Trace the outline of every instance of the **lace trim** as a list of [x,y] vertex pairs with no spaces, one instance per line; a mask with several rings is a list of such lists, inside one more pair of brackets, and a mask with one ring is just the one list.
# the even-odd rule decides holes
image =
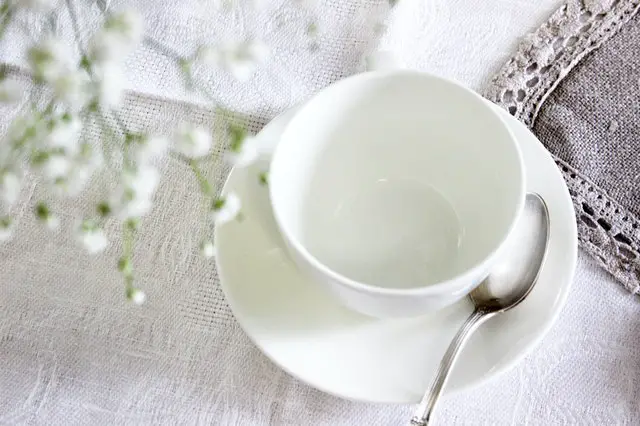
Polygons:
[[[508,111],[513,116],[532,128],[541,106],[549,95],[580,60],[611,37],[640,10],[640,0],[570,0],[551,16],[549,20],[533,33],[526,36],[520,44],[516,54],[508,61],[490,83],[485,96]],[[560,159],[553,156],[567,183],[574,205],[578,222],[579,242],[596,260],[631,292],[640,295],[640,221],[581,173]]]

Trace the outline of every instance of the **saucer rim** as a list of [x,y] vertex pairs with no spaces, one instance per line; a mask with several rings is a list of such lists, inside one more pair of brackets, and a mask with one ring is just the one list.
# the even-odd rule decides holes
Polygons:
[[[513,368],[536,349],[555,324],[567,301],[575,277],[577,261],[577,227],[574,220],[568,232],[573,241],[572,248],[566,259],[566,283],[559,289],[555,310],[551,312],[545,325],[539,329],[528,341],[524,347],[508,361],[496,368],[488,371],[483,375],[464,382],[453,388],[449,387],[442,392],[448,395],[454,395],[477,387],[497,378]],[[277,361],[249,330],[244,319],[236,315],[237,310],[234,306],[234,299],[227,294],[221,266],[216,253],[215,260],[222,291],[225,295],[225,299],[238,323],[249,339],[260,351],[264,355],[279,368],[292,377],[320,391],[339,398],[356,402],[395,404],[411,404],[419,402],[391,398],[383,399],[365,398],[343,393],[322,385],[291,371],[286,364]],[[285,120],[292,115],[299,109],[301,105],[296,105],[278,115],[264,127],[261,132],[275,132],[278,128],[286,124]],[[521,126],[530,132],[528,128],[514,118],[505,111],[490,102],[486,101],[501,117],[506,125],[512,130],[512,126]],[[547,160],[555,164],[554,160],[535,135],[531,134],[535,139],[548,158]],[[573,205],[565,183],[563,186],[565,194],[565,201],[569,204],[574,215]],[[227,178],[223,187],[223,191],[228,190],[229,183],[237,170],[234,168]],[[526,192],[530,192],[530,186],[527,182]],[[528,160],[524,159],[525,168]]]

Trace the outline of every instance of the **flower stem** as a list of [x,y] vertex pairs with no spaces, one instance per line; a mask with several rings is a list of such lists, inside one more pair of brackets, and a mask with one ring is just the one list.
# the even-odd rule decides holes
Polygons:
[[179,63],[181,61],[184,59],[181,55],[171,48],[163,44],[159,41],[146,35],[143,39],[143,43],[148,47],[168,58]]
[[[66,5],[71,19],[75,40],[81,55],[82,55],[82,62],[87,64],[84,65],[88,73],[93,77],[95,77],[94,69],[88,59],[86,51],[82,43],[81,37],[79,29],[77,15],[71,0],[65,0]],[[129,133],[126,126],[116,110],[110,110],[119,129],[125,136],[128,132]]]
[[5,31],[8,25],[13,14],[13,11],[8,1],[4,1],[0,7],[0,39],[2,39]]
[[[188,162],[195,176],[199,183],[201,189],[204,195],[204,209],[206,213],[207,217],[210,213],[210,207],[215,199],[213,189],[211,185],[202,172],[196,160],[188,160]],[[202,221],[202,233],[205,234],[207,233],[207,229],[206,225],[207,221]]]
[[[164,44],[157,40],[149,36],[143,36],[143,42],[146,46],[168,58],[173,60],[179,62],[183,59],[181,55],[173,49]],[[104,18],[107,16],[107,10],[101,8],[100,11]]]
[[136,228],[135,221],[129,220],[123,224],[123,254],[118,266],[123,275],[125,282],[125,290],[127,295],[129,295],[133,289],[133,264],[132,259],[133,251],[134,233]]
[[186,82],[188,89],[194,89],[198,90],[211,102],[216,105],[218,104],[218,99],[210,92],[208,88],[196,81],[191,70],[187,70],[181,69],[184,75],[184,78]]
[[189,164],[195,175],[200,185],[202,191],[206,196],[211,197],[213,196],[213,190],[209,182],[203,174],[198,164],[195,160],[189,160]]

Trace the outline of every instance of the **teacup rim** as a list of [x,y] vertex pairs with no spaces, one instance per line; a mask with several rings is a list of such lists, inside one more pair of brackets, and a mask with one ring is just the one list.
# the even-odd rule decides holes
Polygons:
[[[496,119],[507,133],[517,156],[520,185],[515,212],[504,236],[498,245],[484,257],[466,270],[442,281],[418,287],[402,288],[389,288],[358,281],[335,271],[326,265],[309,252],[299,240],[292,235],[280,216],[273,200],[273,185],[269,184],[269,194],[273,215],[280,231],[296,252],[303,257],[306,262],[321,274],[354,290],[366,294],[375,294],[401,297],[415,295],[434,295],[449,291],[449,294],[468,293],[468,287],[462,287],[456,291],[451,292],[452,288],[461,287],[455,284],[476,276],[480,271],[490,273],[482,269],[492,265],[511,235],[522,212],[524,207],[526,192],[526,181],[524,163],[522,152],[513,133],[503,118],[490,106],[489,101],[471,89],[451,79],[445,78],[425,71],[402,69],[391,69],[389,70],[374,70],[355,74],[339,80],[322,89],[297,106],[297,110],[283,131],[281,139],[285,136],[298,115],[305,109],[313,98],[327,89],[338,84],[354,80],[385,77],[397,75],[411,75],[430,78],[443,84],[454,86],[480,102],[487,111]],[[278,142],[272,154],[269,165],[270,170],[277,156],[279,144]]]

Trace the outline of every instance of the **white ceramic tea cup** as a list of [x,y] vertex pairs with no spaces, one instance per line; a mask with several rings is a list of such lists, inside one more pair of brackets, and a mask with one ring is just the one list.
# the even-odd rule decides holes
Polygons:
[[416,71],[391,70],[363,73],[342,80],[321,91],[301,107],[286,128],[273,154],[270,167],[269,188],[274,216],[291,257],[301,271],[324,286],[349,308],[376,317],[412,316],[435,311],[464,297],[487,276],[514,225],[523,206],[525,194],[524,167],[516,141],[503,121],[479,95],[451,81]]

